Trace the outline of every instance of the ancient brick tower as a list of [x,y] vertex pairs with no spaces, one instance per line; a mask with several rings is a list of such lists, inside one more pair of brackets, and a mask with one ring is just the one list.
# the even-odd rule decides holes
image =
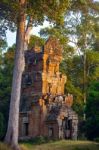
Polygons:
[[72,102],[73,100],[71,95],[65,96],[64,93],[64,86],[66,82],[66,76],[62,75],[59,71],[59,67],[62,57],[62,48],[60,44],[59,45],[59,41],[53,38],[49,38],[45,44],[42,48],[36,46],[30,50],[26,51],[25,56],[25,70],[23,74],[22,87],[22,92],[20,108],[20,116],[19,133],[19,137],[22,138],[30,138],[40,136],[46,136],[50,138],[52,137],[55,138],[77,138],[77,128],[78,118],[76,114],[71,108]]

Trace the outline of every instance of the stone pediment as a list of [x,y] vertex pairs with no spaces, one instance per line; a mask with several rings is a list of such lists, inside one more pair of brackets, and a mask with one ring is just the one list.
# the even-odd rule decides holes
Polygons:
[[61,44],[60,44],[59,40],[54,37],[50,37],[46,42],[44,46],[44,53],[47,53],[55,55],[56,53],[56,55],[60,55],[61,57],[62,53],[62,49],[63,49]]

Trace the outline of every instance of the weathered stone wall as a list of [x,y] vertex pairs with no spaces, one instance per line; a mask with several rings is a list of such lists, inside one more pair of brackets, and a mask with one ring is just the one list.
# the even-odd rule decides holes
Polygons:
[[[65,96],[64,93],[64,86],[66,82],[67,78],[59,72],[59,65],[62,59],[62,47],[59,43],[59,41],[53,38],[49,38],[42,49],[35,47],[35,49],[32,49],[25,52],[25,70],[23,74],[22,85],[22,91],[20,109],[20,113],[19,136],[24,138],[31,137],[43,136],[47,136],[50,138],[65,138],[65,134],[67,134],[67,130],[63,124],[64,118],[71,118],[72,122],[71,135],[72,140],[77,138],[77,116],[73,110],[71,108],[73,102],[73,98],[72,95]],[[65,123],[66,125],[66,120]]]

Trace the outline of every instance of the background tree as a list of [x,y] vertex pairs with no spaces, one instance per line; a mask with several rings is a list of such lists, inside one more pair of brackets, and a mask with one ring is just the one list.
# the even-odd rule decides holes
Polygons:
[[5,135],[7,127],[9,110],[9,106],[11,93],[11,89],[12,75],[13,70],[14,58],[15,45],[13,46],[12,47],[5,50],[5,48],[3,48],[3,52],[4,50],[7,51],[0,54],[2,55],[0,55],[2,59],[0,59],[1,60],[0,67],[0,110],[1,118],[0,120],[2,121],[0,121],[2,125],[2,127],[0,127],[0,128],[2,132],[1,137],[0,135],[0,139],[3,139]]
[[33,47],[37,45],[38,46],[42,47],[44,45],[45,41],[43,38],[33,35],[31,35],[30,38],[28,46],[29,50],[30,49]]
[[87,92],[89,85],[89,83],[93,80],[97,80],[98,76],[98,71],[99,65],[98,67],[99,59],[99,54],[94,51],[98,51],[96,46],[98,45],[97,40],[99,37],[98,31],[99,25],[98,19],[99,17],[98,12],[99,8],[99,4],[98,2],[90,1],[73,1],[70,8],[67,13],[65,19],[65,26],[61,27],[59,26],[47,28],[41,31],[41,35],[44,37],[49,36],[47,35],[55,36],[63,42],[63,61],[60,67],[60,70],[67,75],[68,78],[65,91],[73,94],[74,96],[74,108],[81,117],[84,112],[86,102]]
[[98,110],[99,102],[99,82],[98,80],[90,83],[90,87],[88,91],[88,94],[86,108],[86,134],[87,138],[91,140],[95,140],[95,138],[99,138],[99,129],[98,131],[99,127],[99,108]]
[[[98,28],[98,17],[99,3],[92,1],[72,1],[72,4],[65,17],[65,24],[63,27],[57,26],[44,29],[40,32],[42,37],[45,38],[49,36],[55,36],[60,40],[63,45],[63,61],[61,65],[61,71],[66,74],[68,78],[66,86],[66,92],[72,93],[74,96],[74,107],[77,112],[79,112],[80,115],[84,113],[84,109],[86,101],[86,93],[88,85],[88,84],[91,80],[95,79],[95,76],[91,74],[93,73],[91,72],[97,72],[96,74],[98,74],[98,56],[99,58],[98,53],[95,53],[94,49],[96,39],[98,39],[98,32],[97,34]],[[93,71],[92,70],[93,66],[94,67]]]

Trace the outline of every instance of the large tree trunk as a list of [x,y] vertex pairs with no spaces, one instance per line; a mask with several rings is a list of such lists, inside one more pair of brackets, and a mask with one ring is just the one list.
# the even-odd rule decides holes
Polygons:
[[5,140],[6,143],[11,145],[12,146],[14,150],[18,150],[19,149],[18,144],[18,130],[19,126],[18,128],[19,122],[19,110],[21,87],[21,82],[22,74],[24,66],[24,45],[25,29],[25,15],[24,10],[25,0],[20,0],[20,8],[18,20],[17,25],[17,29],[16,46],[15,58],[14,67],[13,76],[12,87],[11,98],[10,105],[9,116],[8,127],[6,135]]

